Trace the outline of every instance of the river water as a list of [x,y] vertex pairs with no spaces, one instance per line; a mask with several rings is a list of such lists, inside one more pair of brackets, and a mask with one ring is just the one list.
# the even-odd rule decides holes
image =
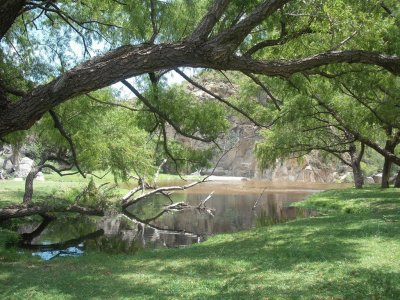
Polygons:
[[[192,207],[177,211],[164,211],[166,206],[171,204],[171,200],[163,196],[156,196],[138,203],[129,207],[125,215],[115,215],[102,218],[92,217],[74,217],[63,215],[54,220],[50,220],[41,224],[27,224],[20,227],[19,232],[25,235],[24,248],[43,259],[51,259],[58,256],[78,256],[98,251],[110,253],[126,253],[133,254],[142,248],[180,247],[202,242],[212,235],[220,233],[234,232],[260,226],[270,225],[298,218],[310,217],[317,214],[313,211],[290,207],[291,203],[302,200],[308,195],[325,189],[342,187],[338,185],[293,183],[287,184],[274,184],[263,181],[234,181],[208,182],[194,187],[187,191],[171,194],[173,202],[182,202]],[[213,193],[203,209],[196,208],[212,191]],[[177,182],[169,182],[170,186]]]

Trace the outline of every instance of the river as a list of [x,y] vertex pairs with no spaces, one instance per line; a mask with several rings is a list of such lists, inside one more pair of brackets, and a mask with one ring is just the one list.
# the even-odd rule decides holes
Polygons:
[[[33,255],[39,256],[45,259],[51,259],[58,256],[78,256],[98,251],[110,253],[126,253],[133,254],[144,248],[151,249],[163,247],[181,247],[201,242],[215,234],[233,232],[252,228],[258,226],[266,226],[294,219],[315,216],[316,212],[310,210],[298,209],[290,206],[291,203],[302,200],[310,194],[327,189],[345,187],[337,184],[285,183],[279,184],[256,180],[230,181],[225,180],[202,183],[186,191],[172,194],[171,197],[174,202],[182,202],[189,207],[179,211],[164,211],[165,207],[171,204],[171,199],[159,195],[143,201],[129,207],[125,215],[112,215],[102,218],[82,216],[73,216],[63,215],[54,220],[49,220],[43,224],[26,224],[20,227],[19,232],[25,235],[24,251],[31,251]],[[204,204],[200,210],[196,207],[212,193],[211,197]],[[178,182],[167,182],[168,185],[174,185]]]

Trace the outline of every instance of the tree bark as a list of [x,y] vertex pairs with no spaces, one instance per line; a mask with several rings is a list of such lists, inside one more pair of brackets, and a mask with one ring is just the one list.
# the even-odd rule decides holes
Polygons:
[[39,166],[33,166],[31,170],[25,180],[25,190],[23,198],[23,204],[27,205],[31,203],[32,203],[33,191],[33,182],[37,174],[41,169],[41,167]]
[[352,167],[354,180],[355,188],[360,189],[363,187],[364,183],[364,178],[363,173],[361,169],[360,163],[352,163]]
[[357,154],[357,150],[354,144],[352,144],[349,149],[349,152],[351,160],[351,165],[353,173],[353,177],[355,186],[355,188],[360,189],[363,187],[364,183],[364,176],[361,167],[361,163],[362,157],[364,153],[364,144],[361,144],[361,149],[359,154]]
[[400,171],[398,171],[398,172],[395,179],[394,187],[396,188],[400,188]]
[[91,208],[74,205],[69,206],[65,207],[52,207],[40,205],[32,205],[28,206],[22,205],[18,205],[20,206],[15,206],[3,208],[0,209],[0,220],[3,220],[22,217],[39,214],[38,215],[56,212],[68,213],[70,212],[83,214],[85,215],[104,216],[104,210],[97,208]]
[[[390,184],[389,185],[390,176],[392,165],[395,161],[390,157],[385,157],[382,173],[382,180],[381,187],[384,188],[388,188]],[[385,146],[385,150],[390,153],[394,155],[394,151],[398,143],[398,136],[397,132],[396,135],[392,137],[393,133],[393,127],[388,127],[390,128],[386,128],[386,130],[388,138],[386,141]]]
[[11,163],[13,164],[13,169],[14,167],[15,172],[18,172],[19,171],[20,159],[21,154],[20,151],[21,145],[17,144],[12,146],[12,154],[10,158]]
[[0,41],[13,24],[15,20],[20,14],[21,13],[23,8],[26,3],[26,0],[2,0],[0,4]]
[[381,187],[384,188],[388,188],[389,186],[390,173],[392,165],[392,161],[390,159],[386,158],[385,157],[382,173],[382,180]]

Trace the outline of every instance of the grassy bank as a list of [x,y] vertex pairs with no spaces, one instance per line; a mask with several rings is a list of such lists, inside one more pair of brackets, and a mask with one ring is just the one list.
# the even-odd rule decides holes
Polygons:
[[273,299],[278,298],[311,299],[400,299],[400,191],[392,189],[382,191],[376,188],[369,188],[362,191],[353,190],[329,191],[314,195],[298,205],[317,208],[324,213],[320,217],[293,221],[288,223],[231,234],[218,235],[203,243],[188,248],[145,251],[135,256],[95,254],[78,258],[60,258],[47,262],[22,255],[0,257],[0,298],[5,299],[147,299],[209,299]]

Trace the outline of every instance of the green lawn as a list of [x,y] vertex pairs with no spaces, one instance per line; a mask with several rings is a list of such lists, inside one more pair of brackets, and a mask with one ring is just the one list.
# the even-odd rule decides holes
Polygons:
[[320,217],[298,220],[282,224],[237,233],[214,236],[204,243],[186,248],[144,251],[135,256],[97,254],[76,258],[58,258],[47,262],[22,255],[4,255],[0,257],[0,299],[7,299],[295,299],[400,299],[400,191],[393,189],[382,191],[376,188],[368,188],[361,191],[352,189],[323,192],[312,196],[298,206],[319,208],[323,213]]

